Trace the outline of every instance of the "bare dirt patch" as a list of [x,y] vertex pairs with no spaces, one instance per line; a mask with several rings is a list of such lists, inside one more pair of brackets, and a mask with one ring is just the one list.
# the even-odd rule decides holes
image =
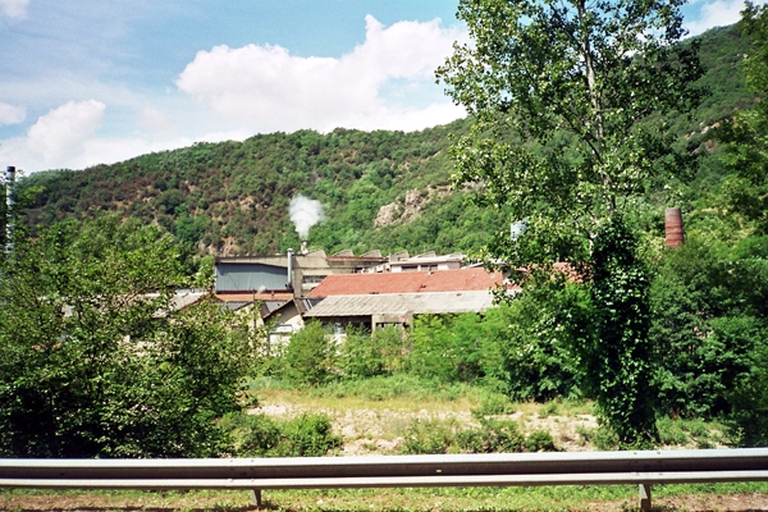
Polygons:
[[[386,406],[378,408],[315,407],[307,405],[283,402],[265,402],[251,412],[267,414],[272,417],[283,419],[292,418],[305,412],[324,413],[331,419],[335,433],[341,436],[344,444],[342,454],[348,456],[363,455],[390,454],[395,453],[403,440],[402,434],[413,421],[438,420],[452,423],[462,428],[477,428],[479,424],[469,409],[450,410],[420,409],[413,406],[407,407]],[[594,449],[579,432],[597,429],[597,420],[592,414],[579,414],[563,416],[554,414],[540,414],[536,411],[522,410],[502,417],[514,420],[525,433],[537,430],[545,430],[550,433],[559,449],[567,451],[585,451]]]

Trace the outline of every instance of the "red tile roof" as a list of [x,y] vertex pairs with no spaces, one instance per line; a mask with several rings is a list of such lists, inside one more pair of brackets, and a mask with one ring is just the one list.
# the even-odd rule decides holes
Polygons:
[[454,292],[480,290],[487,290],[501,283],[503,278],[500,272],[489,273],[484,268],[465,268],[456,270],[445,270],[417,272],[407,272],[364,274],[343,274],[329,275],[314,289],[310,292],[309,297],[319,297],[347,295],[437,292]]

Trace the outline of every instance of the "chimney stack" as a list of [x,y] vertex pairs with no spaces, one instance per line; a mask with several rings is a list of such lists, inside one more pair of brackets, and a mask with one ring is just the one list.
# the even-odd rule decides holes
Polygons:
[[287,288],[293,290],[293,249],[289,248],[287,251]]
[[676,248],[681,246],[684,241],[684,235],[682,215],[680,208],[668,208],[665,212],[665,229],[666,245],[667,247]]

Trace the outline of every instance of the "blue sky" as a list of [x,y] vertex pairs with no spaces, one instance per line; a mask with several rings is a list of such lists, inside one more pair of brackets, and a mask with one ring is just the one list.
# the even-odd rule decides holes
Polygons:
[[[119,161],[144,153],[186,146],[198,141],[241,140],[255,134],[308,128],[326,132],[340,126],[349,128],[417,130],[448,122],[463,115],[434,82],[433,70],[450,54],[452,42],[467,37],[454,17],[457,0],[0,0],[0,166],[14,165],[28,173],[46,169],[74,168]],[[737,21],[742,1],[697,0],[683,8],[691,34]]]

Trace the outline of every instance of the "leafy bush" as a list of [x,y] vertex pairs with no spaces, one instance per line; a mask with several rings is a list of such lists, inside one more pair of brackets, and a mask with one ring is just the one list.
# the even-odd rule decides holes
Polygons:
[[264,414],[259,414],[253,415],[241,413],[237,415],[233,425],[230,426],[238,435],[234,436],[239,439],[236,445],[236,452],[238,456],[253,457],[262,457],[267,456],[277,447],[281,440],[281,433],[277,424],[268,416]]
[[[738,436],[738,444],[745,446],[768,446],[768,385],[768,342],[763,341],[752,355],[753,359],[750,372],[739,379],[735,384],[733,390],[727,395],[733,408],[728,418],[729,423]],[[767,340],[765,335],[762,340]]]
[[313,457],[327,455],[328,451],[340,447],[342,442],[340,437],[333,434],[331,422],[327,415],[321,414],[309,414],[305,413],[283,425],[281,440],[275,451],[275,455],[279,456],[302,457]]
[[404,440],[400,448],[403,454],[441,454],[448,453],[453,449],[456,443],[455,422],[447,422],[443,420],[431,419],[415,419],[407,428],[403,436]]
[[389,327],[385,329],[378,330],[371,334],[352,329],[346,333],[346,338],[340,348],[339,362],[341,370],[345,377],[354,379],[361,378],[368,378],[376,376],[389,374],[402,368],[405,348],[404,338],[406,334],[400,329]]
[[510,414],[514,413],[515,409],[513,404],[506,395],[496,392],[488,391],[486,390],[481,394],[479,406],[471,411],[474,417],[479,417],[497,415]]
[[706,242],[691,236],[683,247],[665,254],[657,266],[651,294],[654,312],[651,334],[659,356],[655,382],[661,401],[662,410],[681,417],[712,416],[731,413],[734,383],[748,382],[754,362],[753,355],[764,339],[767,326],[762,310],[767,288],[763,283],[760,270],[765,258],[748,253],[739,255],[720,244]]
[[402,453],[413,454],[474,453],[553,451],[557,450],[549,432],[538,430],[526,436],[520,432],[518,426],[514,421],[508,420],[480,418],[480,428],[459,429],[454,420],[439,420],[435,419],[417,420],[410,424],[404,436],[405,441],[401,447]]
[[412,350],[408,357],[408,367],[410,371],[421,376],[434,378],[443,383],[456,382],[473,382],[481,376],[480,361],[480,316],[473,312],[454,316],[423,315],[416,318],[411,336]]
[[506,394],[513,400],[523,401],[528,400],[544,401],[559,397],[566,397],[577,394],[576,362],[569,348],[573,343],[569,332],[557,326],[565,319],[559,318],[572,309],[569,303],[573,301],[570,288],[565,290],[554,287],[544,291],[532,290],[520,294],[509,303],[502,304],[485,312],[480,328],[481,359],[480,363],[483,375],[483,383]]
[[166,291],[183,281],[175,264],[178,260],[172,241],[157,228],[109,217],[83,224],[72,222],[42,230],[34,242],[17,234],[12,266],[3,261],[0,283],[0,455],[22,457],[209,457],[230,451],[228,434],[215,422],[224,415],[240,409],[236,394],[251,362],[247,344],[230,327],[235,318],[208,300],[177,312],[172,306],[172,295]]
[[520,432],[516,423],[508,420],[481,419],[481,429],[468,429],[458,433],[457,440],[463,451],[474,453],[509,452],[520,452],[525,451],[525,436]]
[[283,356],[284,374],[289,380],[297,384],[310,385],[319,385],[328,380],[333,374],[336,356],[336,347],[328,331],[318,321],[310,321],[299,331],[292,335]]
[[730,439],[726,438],[727,427],[718,422],[708,422],[699,418],[690,419],[663,417],[657,422],[661,444],[671,446],[679,446],[683,447],[693,445],[699,448],[713,448],[719,445],[732,443]]
[[329,451],[341,446],[341,438],[333,433],[330,419],[325,414],[303,414],[293,419],[285,421],[276,421],[264,414],[253,415],[238,413],[227,418],[225,427],[229,429],[236,441],[235,445],[236,455],[243,457],[303,457],[326,456]]

